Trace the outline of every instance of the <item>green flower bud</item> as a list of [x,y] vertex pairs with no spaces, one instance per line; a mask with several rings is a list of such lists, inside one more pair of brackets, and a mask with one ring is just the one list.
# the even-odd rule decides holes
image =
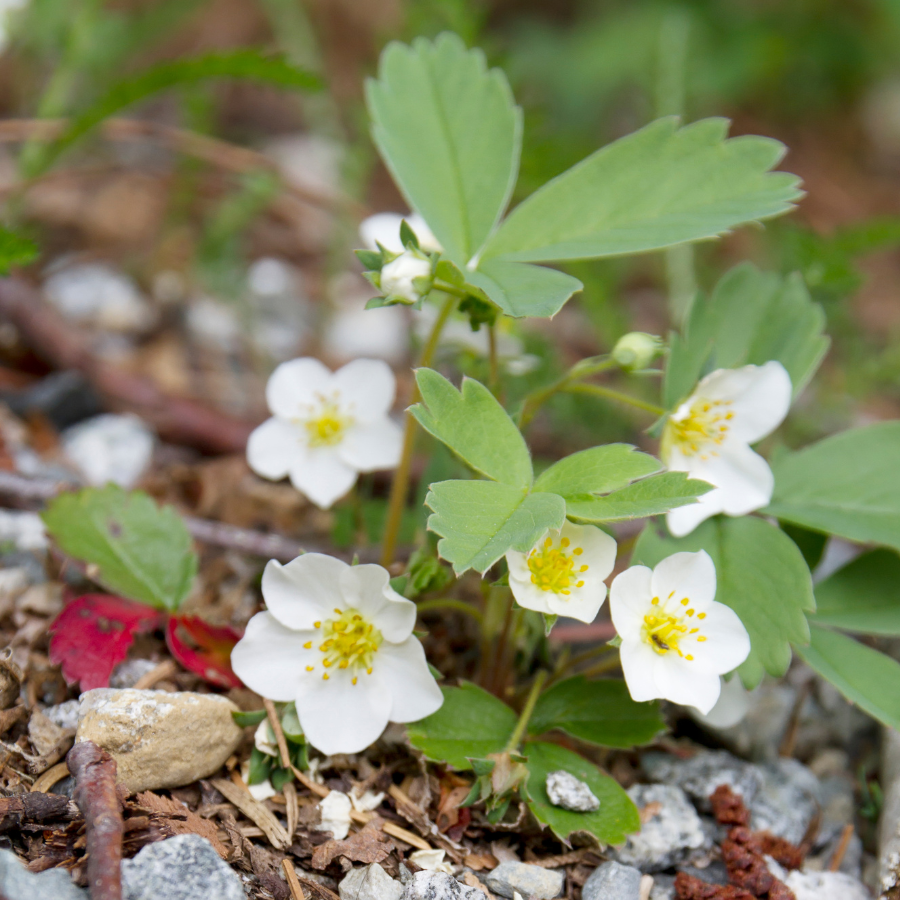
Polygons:
[[657,336],[641,332],[631,332],[619,339],[612,352],[612,359],[622,368],[629,371],[634,371],[646,369],[657,355],[661,353],[664,347],[664,342]]

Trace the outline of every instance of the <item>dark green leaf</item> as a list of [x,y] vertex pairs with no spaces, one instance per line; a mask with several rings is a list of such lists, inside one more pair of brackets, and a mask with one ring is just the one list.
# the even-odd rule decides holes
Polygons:
[[894,551],[878,549],[862,555],[834,573],[815,587],[817,609],[813,622],[861,633],[900,636],[900,558]]
[[232,711],[232,718],[239,727],[253,726],[257,725],[266,718],[267,714],[265,709],[247,712],[239,711]]
[[260,784],[269,778],[272,768],[275,763],[275,759],[271,756],[264,753],[254,746],[251,751],[249,767],[248,783],[250,786]]

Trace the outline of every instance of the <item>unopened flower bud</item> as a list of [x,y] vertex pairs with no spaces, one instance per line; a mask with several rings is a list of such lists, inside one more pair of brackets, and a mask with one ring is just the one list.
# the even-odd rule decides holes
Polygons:
[[406,250],[401,254],[382,268],[380,275],[380,288],[383,295],[387,297],[398,297],[411,304],[416,302],[429,291],[422,289],[422,282],[416,283],[420,279],[430,279],[432,274],[432,264],[428,258],[411,250]]
[[612,358],[621,368],[631,371],[646,369],[652,361],[662,350],[664,345],[662,340],[656,336],[641,332],[631,332],[619,339],[612,352]]

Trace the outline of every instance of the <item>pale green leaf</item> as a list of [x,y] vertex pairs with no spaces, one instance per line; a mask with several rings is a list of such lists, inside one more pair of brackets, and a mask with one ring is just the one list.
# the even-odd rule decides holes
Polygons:
[[514,209],[485,247],[482,260],[497,258],[527,262],[540,262],[601,257],[654,250],[684,242],[713,238],[742,223],[766,219],[787,212],[800,195],[796,176],[770,172],[786,152],[783,144],[768,138],[744,136],[726,140],[728,122],[724,119],[707,119],[679,128],[676,118],[663,118],[599,150],[578,165],[554,179]]
[[900,663],[893,659],[844,635],[813,624],[810,629],[810,642],[808,646],[796,648],[799,656],[816,672],[836,687],[847,699],[890,728],[900,729]]
[[738,670],[745,685],[750,688],[759,683],[765,672],[778,677],[785,673],[791,660],[790,644],[805,644],[809,639],[809,629],[804,612],[815,610],[811,576],[799,548],[784,532],[759,517],[732,518],[719,516],[704,522],[689,536],[677,539],[659,531],[652,525],[644,529],[635,548],[634,561],[653,567],[664,558],[678,552],[706,550],[715,564],[717,579],[716,600],[729,606],[737,613],[750,635],[751,654]]
[[683,472],[665,472],[635,482],[604,496],[573,496],[566,499],[567,516],[578,521],[597,523],[629,520],[662,514],[672,509],[693,503],[699,497],[711,490],[712,486],[703,481],[691,479]]
[[[590,833],[603,844],[622,844],[628,835],[640,830],[640,819],[637,808],[617,781],[580,756],[558,745],[542,742],[527,742],[521,752],[527,757],[529,773],[524,789],[529,807],[538,822],[549,827],[556,836],[565,842],[574,833]],[[563,769],[586,783],[600,802],[599,810],[592,812],[573,812],[551,804],[546,792],[546,778],[549,773]]]
[[465,267],[491,233],[508,202],[517,175],[521,141],[521,112],[515,105],[506,77],[499,69],[488,70],[481,50],[467,50],[460,38],[448,32],[432,42],[420,37],[410,46],[392,42],[382,53],[377,80],[368,80],[366,93],[374,140],[395,181],[412,208],[422,215],[451,260]]
[[410,412],[424,429],[445,444],[477,472],[489,478],[511,485],[526,487],[533,482],[532,464],[526,444],[518,428],[489,390],[479,382],[465,377],[460,392],[445,378],[432,369],[418,369],[415,377],[424,402],[411,407]]
[[652,741],[665,727],[657,702],[636,702],[632,699],[624,682],[618,679],[606,679],[591,681],[580,675],[560,682],[539,697],[527,729],[531,735],[539,735],[553,729],[561,729],[573,737],[599,746],[629,748]]
[[825,316],[821,307],[812,300],[801,276],[797,272],[786,277],[761,271],[748,262],[732,269],[721,278],[709,299],[699,297],[695,300],[683,335],[672,335],[664,383],[664,402],[670,408],[690,393],[703,374],[718,368],[736,368],[749,364],[761,365],[771,360],[781,361],[790,376],[795,396],[803,389],[817,369],[829,347],[829,338],[824,334]]
[[189,594],[197,571],[197,555],[193,552],[191,537],[179,515],[170,507],[160,507],[147,495],[141,492],[126,492],[113,484],[102,488],[88,488],[76,493],[62,493],[52,500],[42,516],[46,528],[62,551],[72,557],[97,567],[97,574],[91,576],[109,590],[124,597],[174,612]]
[[471,769],[470,758],[486,758],[489,754],[502,752],[513,732],[518,717],[512,709],[495,697],[474,684],[463,682],[460,687],[441,687],[445,700],[439,710],[426,718],[408,725],[407,732],[411,744],[432,760],[446,763],[458,770]]
[[425,501],[433,513],[428,520],[428,529],[442,537],[437,546],[440,556],[451,563],[457,576],[470,568],[483,573],[510,549],[526,552],[547,530],[561,528],[565,519],[565,501],[557,495],[549,493],[528,493],[526,489],[494,482],[457,480],[433,483]]
[[571,454],[548,468],[535,481],[535,490],[557,493],[564,497],[586,494],[602,494],[617,490],[635,480],[659,471],[663,466],[654,457],[636,450],[632,445],[619,443],[600,446]]
[[900,636],[900,557],[892,550],[878,549],[858,557],[815,586],[816,606],[815,623],[861,633],[894,636]]
[[851,429],[827,438],[797,452],[777,457],[772,463],[775,482],[773,498],[765,513],[811,529],[837,535],[854,541],[879,543],[900,550],[900,478],[897,471],[900,458],[900,420]]
[[513,317],[553,317],[572,295],[584,287],[579,280],[565,273],[546,267],[500,260],[489,260],[480,265],[478,269],[467,273],[469,282],[484,291],[488,298],[506,314]]

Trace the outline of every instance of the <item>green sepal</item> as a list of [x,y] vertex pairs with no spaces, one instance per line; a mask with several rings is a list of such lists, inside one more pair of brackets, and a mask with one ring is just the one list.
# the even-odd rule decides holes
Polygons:
[[402,246],[409,249],[420,249],[419,241],[416,235],[405,219],[402,219],[400,227],[400,238]]
[[267,714],[265,709],[246,712],[244,711],[232,711],[231,715],[235,723],[240,727],[245,727],[257,725],[266,718]]
[[366,270],[380,271],[384,264],[382,254],[376,251],[365,249],[356,249],[354,253]]
[[542,614],[545,636],[549,636],[559,617],[557,614]]

